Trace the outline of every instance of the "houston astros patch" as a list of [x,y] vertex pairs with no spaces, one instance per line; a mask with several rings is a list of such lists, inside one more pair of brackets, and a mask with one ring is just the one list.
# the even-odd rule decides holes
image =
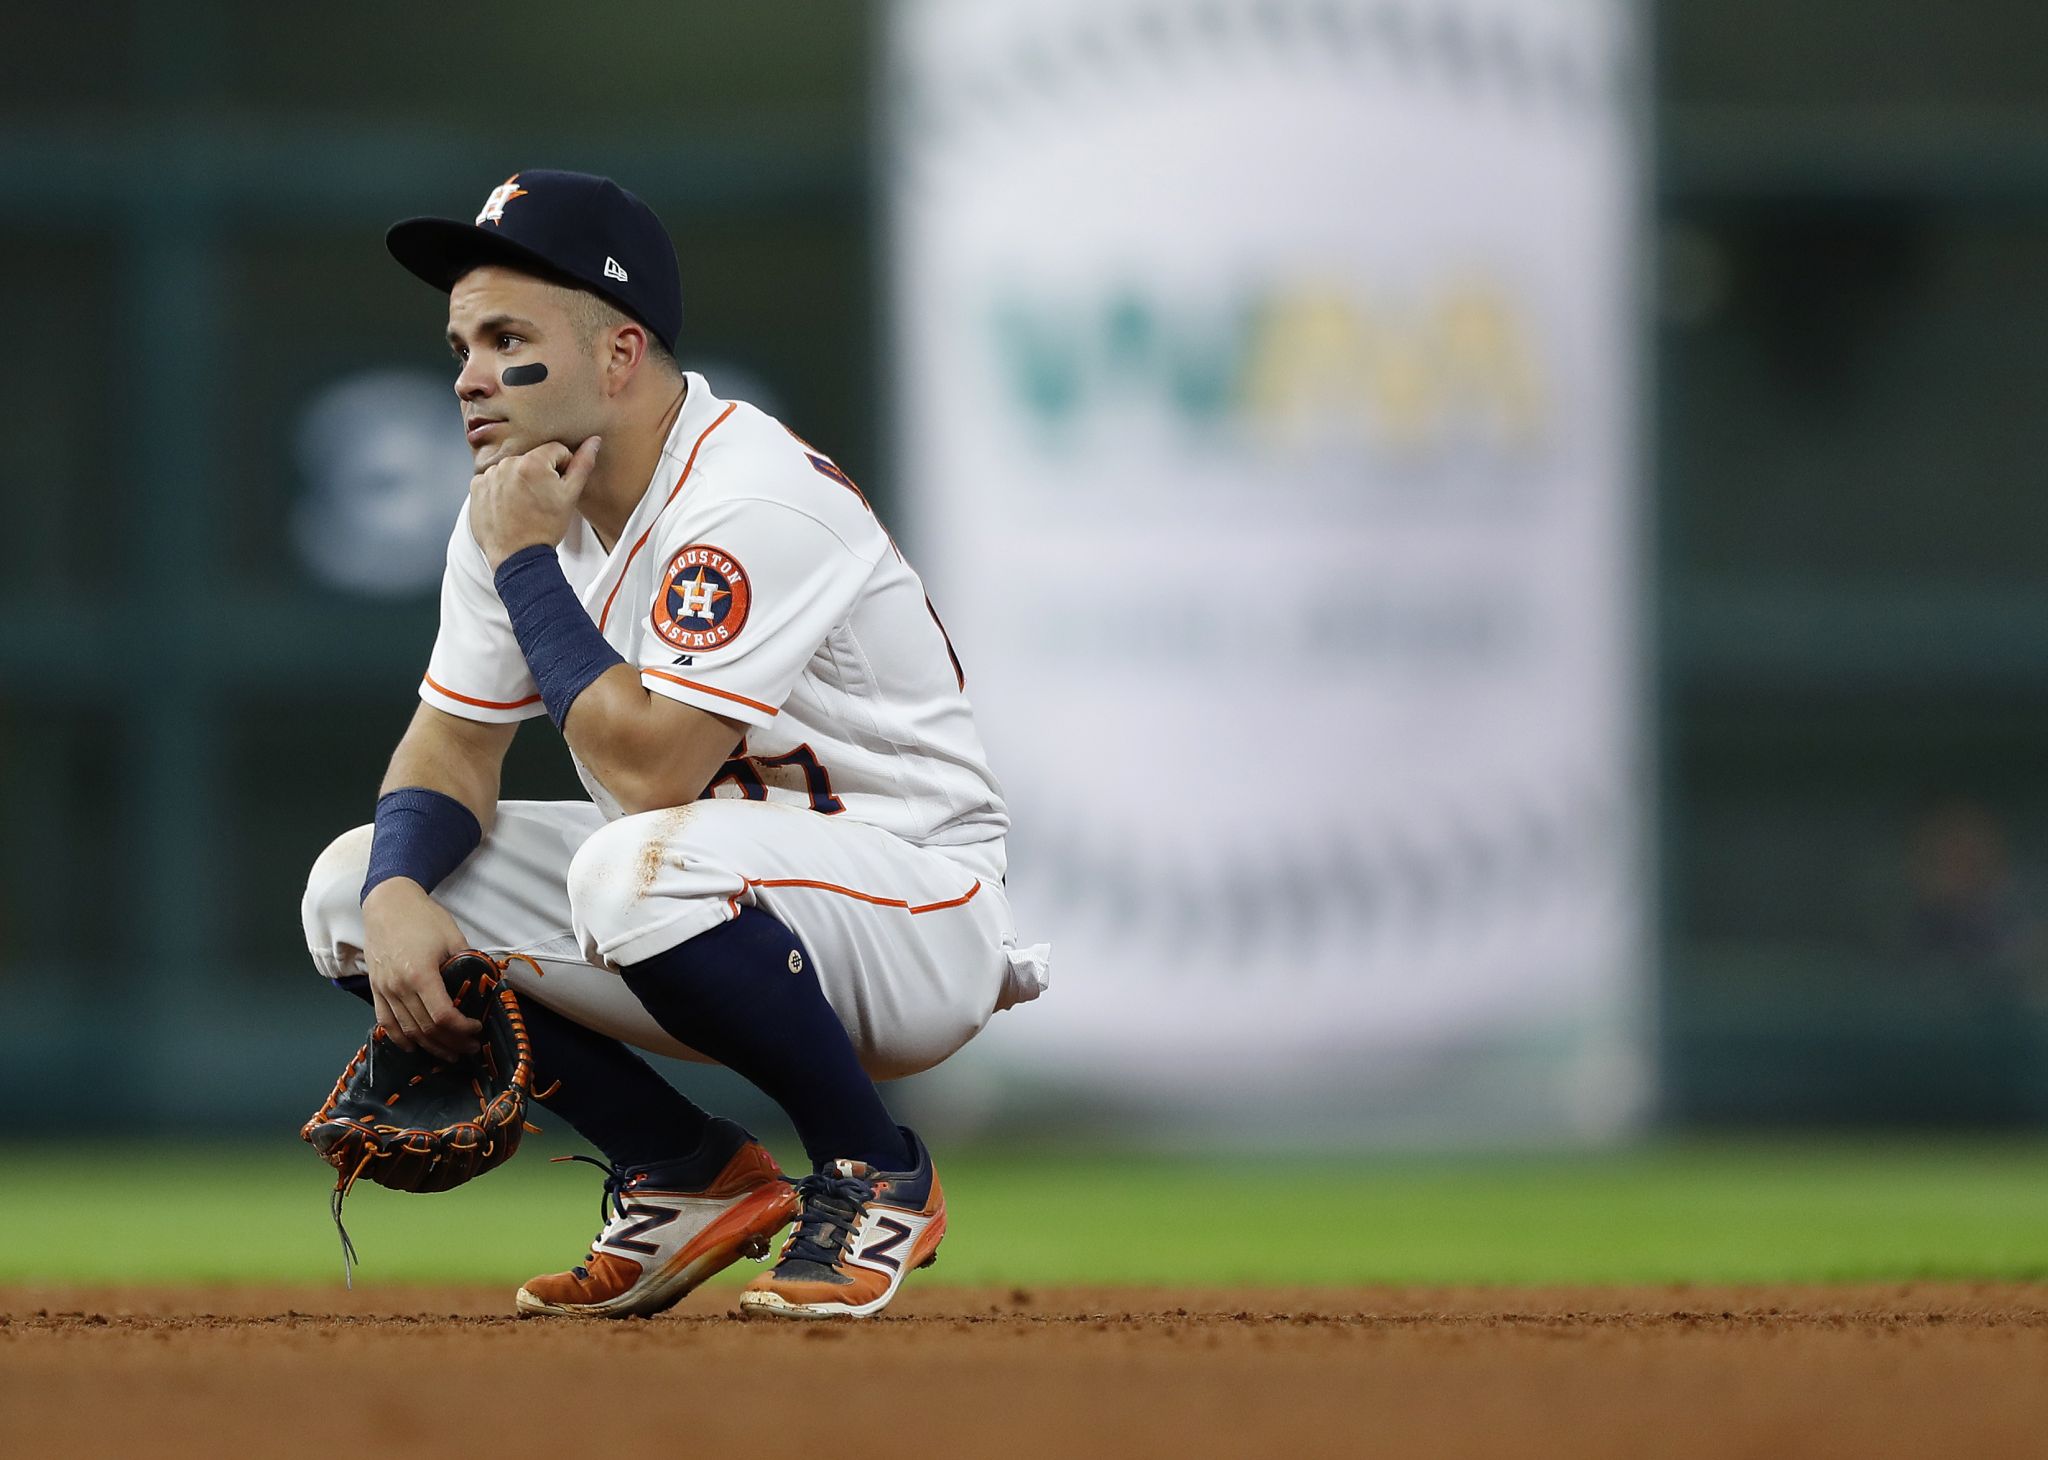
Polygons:
[[731,642],[742,630],[750,608],[751,586],[745,571],[734,557],[710,545],[694,544],[676,553],[663,571],[652,611],[652,626],[662,640],[677,649],[692,652],[715,649]]

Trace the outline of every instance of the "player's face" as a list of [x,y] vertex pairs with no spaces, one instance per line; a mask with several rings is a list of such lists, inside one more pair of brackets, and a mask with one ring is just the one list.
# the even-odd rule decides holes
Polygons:
[[503,267],[485,266],[464,275],[451,290],[447,342],[460,367],[455,383],[475,471],[552,440],[573,447],[602,430],[602,393],[564,299],[567,290]]

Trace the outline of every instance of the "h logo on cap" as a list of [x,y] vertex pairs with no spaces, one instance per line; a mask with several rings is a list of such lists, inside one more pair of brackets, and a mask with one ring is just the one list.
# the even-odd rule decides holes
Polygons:
[[517,187],[518,173],[514,175],[492,191],[474,222],[478,227],[487,222],[501,224],[505,206],[518,197],[527,195],[526,190]]

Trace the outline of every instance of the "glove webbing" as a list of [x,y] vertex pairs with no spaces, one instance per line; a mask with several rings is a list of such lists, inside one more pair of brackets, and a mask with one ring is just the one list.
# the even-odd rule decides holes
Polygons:
[[[360,1262],[344,1224],[342,1210],[348,1192],[374,1162],[400,1155],[433,1156],[436,1140],[467,1132],[468,1140],[452,1140],[456,1150],[474,1150],[481,1141],[480,1160],[495,1164],[496,1131],[510,1126],[515,1113],[521,1130],[539,1133],[540,1128],[523,1119],[523,1102],[531,1090],[531,1054],[523,1013],[512,990],[498,976],[514,957],[526,963],[539,978],[545,972],[531,956],[516,952],[501,961],[476,954],[495,969],[479,976],[475,984],[480,995],[495,1000],[514,1033],[519,1058],[509,1080],[486,1102],[482,1081],[472,1077],[470,1084],[480,1103],[478,1118],[435,1130],[376,1124],[360,1116],[336,1122],[362,1131],[369,1138],[353,1168],[336,1167],[339,1173],[331,1193],[330,1210],[342,1248],[345,1287],[352,1291],[352,1268]],[[377,1039],[391,1040],[381,1025],[350,1060],[326,1102],[307,1124],[307,1130],[329,1119],[363,1062],[370,1058]],[[499,1076],[494,1048],[486,1040],[477,1059],[495,1081]],[[472,988],[467,978],[451,995],[458,1007]],[[419,1085],[427,1076],[416,1074],[408,1084]],[[436,1064],[427,1074],[444,1072],[448,1067]],[[386,1104],[397,1104],[402,1092],[391,1095]]]

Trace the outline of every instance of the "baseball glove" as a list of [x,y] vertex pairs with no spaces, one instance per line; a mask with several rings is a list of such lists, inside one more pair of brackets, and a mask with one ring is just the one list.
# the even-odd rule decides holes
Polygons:
[[473,951],[453,955],[441,968],[455,1006],[484,1025],[476,1055],[447,1064],[422,1049],[407,1052],[379,1025],[345,1067],[330,1096],[299,1132],[338,1171],[331,1208],[343,1248],[345,1280],[351,1282],[356,1255],[340,1219],[344,1198],[360,1176],[395,1190],[430,1192],[449,1190],[508,1160],[518,1149],[532,1083],[531,1043],[516,996],[502,976],[508,964]]

